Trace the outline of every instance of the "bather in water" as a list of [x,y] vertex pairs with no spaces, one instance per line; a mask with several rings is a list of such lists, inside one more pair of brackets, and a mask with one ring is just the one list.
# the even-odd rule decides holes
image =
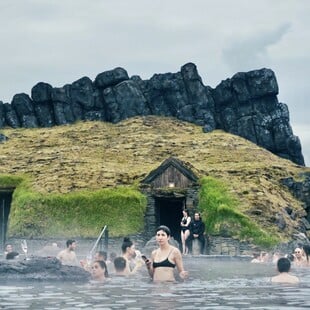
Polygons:
[[179,274],[180,279],[184,279],[188,277],[188,272],[184,270],[182,256],[180,251],[176,247],[169,245],[170,234],[171,236],[170,229],[166,226],[161,225],[156,230],[156,240],[159,246],[159,248],[153,251],[151,255],[151,259],[146,259],[145,261],[149,274],[154,282],[175,282],[174,272],[174,268],[177,267]]

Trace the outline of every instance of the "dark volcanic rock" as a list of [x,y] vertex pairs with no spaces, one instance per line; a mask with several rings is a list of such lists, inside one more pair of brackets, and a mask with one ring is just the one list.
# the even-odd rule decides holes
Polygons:
[[103,93],[104,100],[106,104],[106,108],[107,120],[113,123],[116,123],[120,121],[134,116],[141,115],[145,115],[149,114],[148,108],[146,104],[146,100],[143,94],[136,83],[132,80],[128,80],[120,83],[113,87],[109,87],[104,90]]
[[289,189],[296,198],[304,203],[304,208],[306,212],[307,215],[305,219],[302,224],[303,227],[309,230],[310,224],[310,174],[305,173],[301,175],[302,181],[296,181],[291,177],[285,178],[281,180],[282,184],[289,188]]
[[5,106],[1,100],[0,102],[0,128],[1,128],[5,127],[6,123],[5,112]]
[[192,119],[184,110],[184,114],[185,114],[188,121],[204,126],[204,131],[207,132],[211,131],[215,129],[216,123],[214,119],[214,101],[210,91],[203,84],[201,78],[198,73],[197,69],[195,65],[191,63],[184,65],[181,69],[181,74],[183,79],[186,92],[188,105],[192,107]]
[[71,105],[71,99],[69,93],[71,88],[67,86],[60,88],[53,88],[52,93],[52,101],[54,109],[55,119],[56,124],[59,125],[64,125],[72,123],[75,121],[72,110]]
[[11,104],[13,109],[15,110],[20,123],[21,123],[22,127],[33,128],[39,127],[38,126],[38,124],[36,116],[35,116],[33,103],[31,99],[27,94],[21,93],[22,94],[18,94],[14,95],[13,99]]
[[128,72],[124,69],[119,67],[112,70],[106,71],[99,74],[97,76],[95,80],[96,87],[103,89],[112,86],[116,85],[121,82],[129,79]]
[[57,258],[32,258],[28,260],[10,260],[0,261],[0,276],[2,280],[26,280],[49,281],[53,280],[62,281],[71,281],[86,282],[90,280],[90,273],[86,271],[82,268],[73,266],[63,266]]
[[294,136],[289,121],[289,114],[287,106],[277,101],[278,87],[276,78],[272,70],[266,69],[262,69],[243,73],[238,73],[231,78],[221,82],[216,88],[213,93],[215,102],[215,117],[217,121],[217,127],[226,131],[243,137],[265,148],[281,157],[289,159],[298,164],[304,165],[304,160],[301,151],[301,145],[298,137]]
[[98,74],[93,83],[89,77],[84,77],[68,85],[58,88],[54,88],[49,84],[41,82],[35,85],[32,90],[32,100],[27,94],[18,94],[14,96],[11,105],[0,103],[0,128],[7,125],[14,128],[21,127],[48,127],[73,123],[78,120],[97,120],[115,123],[134,116],[151,115],[170,116],[202,126],[203,132],[210,132],[215,129],[221,129],[227,132],[241,136],[263,147],[281,157],[291,160],[300,165],[304,165],[304,161],[299,138],[294,135],[289,120],[289,112],[286,104],[278,102],[278,86],[274,71],[265,68],[258,70],[237,73],[230,79],[223,80],[215,89],[204,85],[194,63],[187,63],[176,73],[155,74],[148,80],[143,80],[138,76],[129,77],[125,69],[118,68]]
[[55,120],[53,107],[52,102],[52,86],[46,83],[40,82],[33,87],[31,92],[31,96],[34,104],[35,113],[37,116],[39,125],[42,127],[51,127],[55,125],[56,125],[54,120]]
[[0,133],[0,143],[5,142],[7,140],[9,140],[7,139],[9,138],[4,135]]
[[21,126],[16,112],[13,108],[11,104],[5,103],[7,104],[4,104],[5,115],[6,123],[9,126],[13,128],[17,128]]

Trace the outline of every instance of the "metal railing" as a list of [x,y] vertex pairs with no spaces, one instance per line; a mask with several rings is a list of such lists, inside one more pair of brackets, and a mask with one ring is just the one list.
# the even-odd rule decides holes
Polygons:
[[93,246],[88,255],[88,259],[92,259],[93,255],[96,250],[96,249],[98,246],[99,242],[101,242],[101,248],[103,247],[102,244],[102,237],[104,233],[104,247],[107,252],[108,248],[108,232],[107,225],[105,225],[102,229],[96,241]]

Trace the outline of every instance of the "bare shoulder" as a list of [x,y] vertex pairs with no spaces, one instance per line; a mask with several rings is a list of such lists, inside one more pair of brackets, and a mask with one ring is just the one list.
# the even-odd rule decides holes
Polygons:
[[64,254],[66,251],[65,250],[61,250],[58,254]]
[[62,250],[57,254],[57,258],[60,258],[64,255],[65,251],[66,250]]
[[284,275],[280,274],[280,275],[275,276],[271,278],[271,282],[274,283],[279,283],[296,284],[300,282],[300,281],[298,277],[291,275]]
[[182,256],[180,250],[177,248],[173,246],[170,247],[172,248],[171,252],[174,256],[179,257],[180,256],[181,257]]
[[292,274],[292,281],[295,283],[299,283],[300,281],[300,280],[297,276],[293,276]]
[[158,251],[158,249],[156,249],[152,251],[151,256],[153,259],[154,257]]

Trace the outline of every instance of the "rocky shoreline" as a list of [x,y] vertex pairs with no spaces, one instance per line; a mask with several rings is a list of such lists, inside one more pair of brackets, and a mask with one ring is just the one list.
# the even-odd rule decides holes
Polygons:
[[42,281],[69,281],[88,282],[90,279],[90,273],[86,271],[82,268],[74,266],[68,266],[62,265],[58,259],[54,257],[32,257],[28,259],[8,260],[0,260],[0,274],[2,280],[11,281],[27,281],[31,280]]

